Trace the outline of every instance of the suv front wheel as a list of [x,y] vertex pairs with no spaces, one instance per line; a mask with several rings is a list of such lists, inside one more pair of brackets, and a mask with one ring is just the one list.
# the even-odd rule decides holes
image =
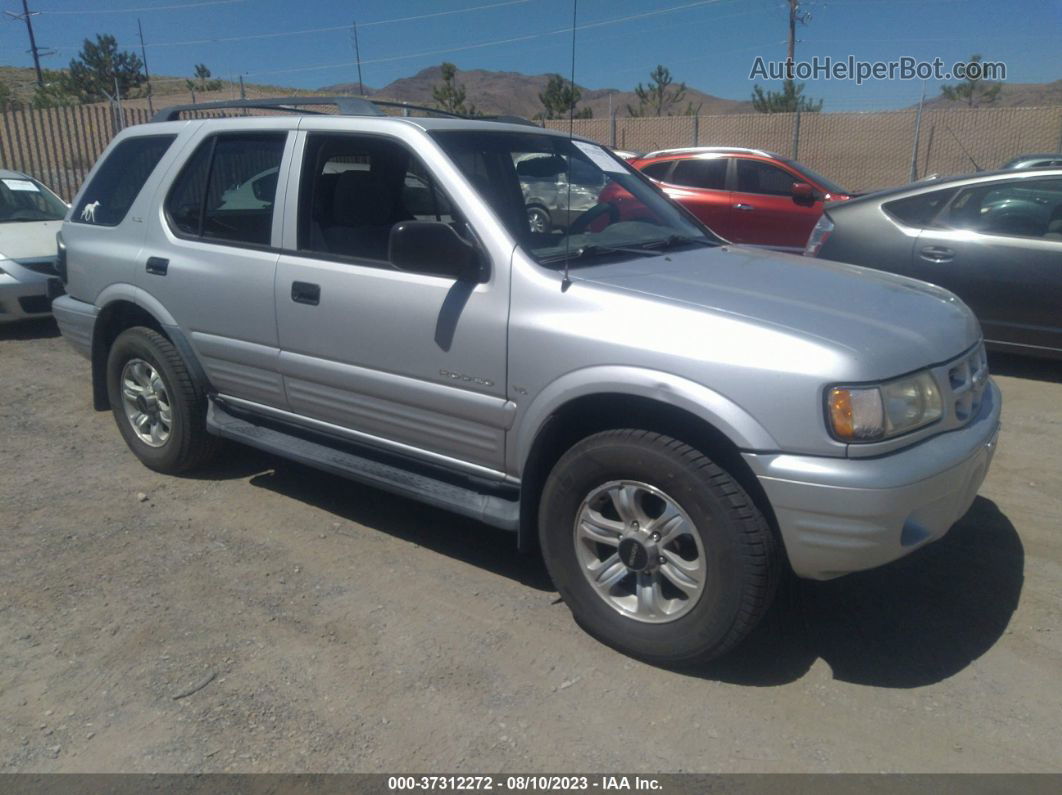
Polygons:
[[541,497],[539,533],[545,561],[555,585],[581,626],[604,643],[652,663],[678,665],[695,664],[720,656],[743,639],[757,623],[771,601],[780,569],[775,538],[762,514],[739,484],[724,470],[689,445],[657,433],[630,429],[602,432],[578,442],[556,463]]
[[120,432],[131,450],[149,468],[165,473],[179,473],[205,463],[216,449],[216,439],[207,433],[205,425],[206,397],[190,374],[177,349],[160,333],[145,327],[133,327],[122,332],[115,340],[109,352],[107,366],[107,384],[109,401]]

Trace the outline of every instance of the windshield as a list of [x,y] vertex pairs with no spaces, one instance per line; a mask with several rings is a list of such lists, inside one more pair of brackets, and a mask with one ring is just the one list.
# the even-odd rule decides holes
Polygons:
[[849,195],[850,191],[836,183],[826,178],[802,164],[786,158],[780,158],[792,168],[800,173],[811,182],[815,183],[829,193],[834,194],[842,194]]
[[581,264],[605,258],[648,256],[667,248],[721,243],[704,226],[681,210],[642,176],[598,145],[546,134],[493,131],[436,131],[432,135],[484,198],[524,250],[542,264],[579,260]]
[[68,210],[65,204],[36,180],[20,176],[0,178],[0,223],[11,222],[26,222],[62,220]]

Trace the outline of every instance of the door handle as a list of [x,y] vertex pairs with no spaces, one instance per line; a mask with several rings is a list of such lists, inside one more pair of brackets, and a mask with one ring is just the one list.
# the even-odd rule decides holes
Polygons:
[[921,249],[920,255],[922,259],[936,263],[943,263],[951,261],[955,257],[955,252],[949,248],[936,246],[929,246]]
[[739,203],[734,205],[734,209],[745,211],[751,211],[755,209],[753,205],[743,203]]
[[165,276],[168,270],[169,260],[165,258],[157,257],[152,256],[147,259],[145,269],[147,273],[156,275]]
[[296,281],[292,283],[291,292],[291,297],[294,302],[311,305],[318,305],[320,300],[320,285],[304,282]]

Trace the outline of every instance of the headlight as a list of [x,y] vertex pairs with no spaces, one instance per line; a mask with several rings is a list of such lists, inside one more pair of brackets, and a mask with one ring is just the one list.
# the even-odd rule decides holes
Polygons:
[[840,440],[850,442],[873,442],[901,435],[937,421],[942,417],[943,403],[936,382],[927,370],[914,375],[871,386],[847,387],[833,387],[827,394],[827,415],[833,435]]

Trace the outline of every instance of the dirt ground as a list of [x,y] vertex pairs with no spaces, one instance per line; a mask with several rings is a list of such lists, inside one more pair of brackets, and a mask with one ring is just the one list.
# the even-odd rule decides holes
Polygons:
[[826,583],[789,581],[764,624],[740,650],[696,675],[673,673],[632,661],[585,636],[558,600],[539,561],[518,554],[509,535],[299,466],[236,447],[212,471],[179,479],[144,469],[126,449],[109,414],[92,412],[88,368],[47,322],[0,331],[0,771],[346,771],[373,772],[1060,771],[1062,765],[1062,366],[999,356],[991,361],[1004,395],[1004,431],[992,470],[972,511],[943,540],[896,564]]

